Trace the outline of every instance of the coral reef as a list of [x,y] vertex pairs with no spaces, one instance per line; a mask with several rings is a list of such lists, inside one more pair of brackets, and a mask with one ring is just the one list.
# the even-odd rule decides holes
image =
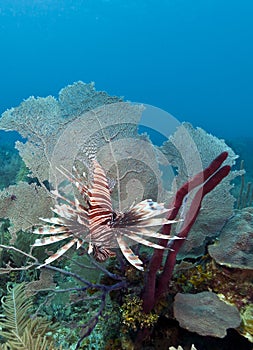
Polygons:
[[[249,338],[252,330],[250,301],[251,291],[248,279],[237,287],[234,272],[229,267],[226,273],[225,266],[235,266],[242,271],[251,271],[252,255],[249,237],[251,233],[251,211],[246,209],[228,221],[234,212],[234,199],[230,192],[232,186],[231,181],[244,171],[229,171],[237,156],[223,141],[187,123],[182,124],[171,138],[160,148],[153,145],[146,135],[138,135],[138,124],[143,111],[143,106],[122,102],[121,98],[110,96],[104,92],[97,92],[92,84],[78,82],[61,90],[57,99],[51,96],[44,98],[30,97],[19,106],[5,112],[0,121],[0,128],[7,130],[16,130],[27,140],[15,144],[26,165],[20,169],[20,178],[25,178],[28,170],[32,180],[8,187],[0,192],[0,217],[8,219],[8,225],[3,223],[0,243],[1,263],[0,273],[5,274],[1,287],[1,293],[6,294],[6,276],[16,283],[24,280],[27,295],[32,295],[42,314],[56,324],[59,320],[61,324],[54,338],[68,349],[116,348],[129,349],[134,346],[141,348],[147,336],[151,339],[152,332],[163,317],[173,318],[171,311],[172,300],[175,295],[174,312],[182,327],[198,333],[223,337],[228,327],[237,328],[242,318],[241,333]],[[171,209],[167,219],[180,219],[174,230],[169,224],[160,229],[165,235],[176,234],[181,238],[167,245],[167,240],[160,243],[166,248],[152,252],[149,248],[131,247],[135,255],[141,257],[144,263],[144,273],[135,270],[119,255],[100,265],[88,253],[89,244],[81,244],[79,251],[68,250],[64,258],[57,259],[56,264],[43,267],[39,274],[36,268],[52,252],[44,247],[29,248],[34,239],[30,228],[40,223],[39,217],[53,217],[49,210],[56,203],[48,189],[56,189],[71,201],[75,190],[56,169],[62,166],[71,173],[73,164],[80,173],[85,172],[89,182],[93,177],[89,167],[94,154],[105,171],[109,186],[114,210],[122,210],[143,199],[151,198],[166,203]],[[176,261],[188,256],[194,262],[185,274],[172,278]],[[208,258],[198,264],[195,259],[204,255],[207,245],[218,237],[221,230],[221,235],[218,243],[209,247],[210,254],[223,266],[215,266]],[[161,169],[169,164],[177,173],[171,187],[162,183],[167,180]],[[237,306],[240,311],[218,299],[217,295]],[[176,340],[173,334],[171,345],[186,344]],[[243,232],[235,222],[239,219],[243,228]],[[181,294],[183,289],[188,292],[197,294]],[[77,197],[82,206],[82,198]]]

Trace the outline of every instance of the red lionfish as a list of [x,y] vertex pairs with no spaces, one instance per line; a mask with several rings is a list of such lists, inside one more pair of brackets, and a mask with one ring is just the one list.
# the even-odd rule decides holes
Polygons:
[[143,200],[137,204],[133,204],[126,212],[113,211],[110,192],[107,178],[103,169],[97,161],[93,158],[92,162],[93,170],[93,178],[89,186],[84,173],[82,177],[75,169],[76,175],[63,173],[69,181],[74,184],[85,203],[83,206],[77,198],[72,201],[62,196],[57,190],[52,192],[57,199],[63,200],[66,204],[58,204],[51,210],[58,215],[52,218],[42,219],[47,224],[34,230],[34,234],[50,235],[36,240],[33,246],[42,246],[68,239],[68,242],[64,245],[55,253],[45,260],[41,267],[49,264],[60,257],[75,244],[77,250],[85,243],[89,243],[88,253],[93,255],[97,261],[102,262],[108,258],[116,254],[110,248],[119,248],[129,263],[139,270],[143,270],[143,263],[130,247],[130,242],[139,243],[157,249],[167,249],[162,246],[148,240],[148,238],[169,239],[174,239],[179,238],[165,235],[156,232],[161,225],[178,222],[174,220],[170,221],[165,219],[163,214],[167,213],[169,210],[164,208],[164,204],[155,202],[150,199]]

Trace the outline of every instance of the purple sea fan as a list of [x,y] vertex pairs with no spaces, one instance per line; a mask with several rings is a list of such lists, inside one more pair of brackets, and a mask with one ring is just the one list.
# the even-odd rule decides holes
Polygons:
[[130,245],[139,243],[157,249],[168,249],[149,240],[149,238],[165,239],[165,240],[178,238],[162,234],[157,232],[162,225],[177,222],[177,220],[167,220],[164,216],[169,210],[165,208],[163,203],[157,203],[150,199],[143,200],[137,204],[133,204],[129,209],[123,212],[113,210],[109,186],[104,170],[94,158],[92,161],[93,173],[92,181],[89,184],[85,176],[81,175],[74,169],[75,175],[65,173],[66,178],[76,187],[84,202],[84,205],[74,196],[74,200],[70,200],[61,195],[58,191],[52,191],[56,198],[64,201],[64,204],[58,204],[51,210],[58,215],[57,217],[42,219],[47,225],[35,229],[34,233],[39,234],[46,235],[45,238],[41,238],[36,240],[33,246],[42,246],[61,241],[68,240],[58,251],[47,259],[40,267],[49,264],[61,256],[75,244],[77,249],[81,247],[84,243],[89,243],[88,253],[93,255],[97,261],[101,262],[114,255],[114,249],[119,248],[129,263],[139,270],[143,270],[143,263],[130,247]]

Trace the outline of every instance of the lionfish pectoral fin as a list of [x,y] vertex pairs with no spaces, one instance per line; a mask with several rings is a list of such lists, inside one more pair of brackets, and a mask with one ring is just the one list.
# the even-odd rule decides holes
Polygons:
[[160,226],[177,223],[179,221],[177,220],[168,220],[164,218],[147,218],[149,217],[140,219],[137,221],[135,226],[138,227],[151,227]]
[[146,199],[130,207],[131,210],[139,212],[142,212],[143,216],[144,217],[149,218],[167,213],[172,210],[170,209],[164,208],[164,203],[158,203],[154,201],[151,199]]
[[[62,166],[62,170],[58,168],[59,172],[60,172],[71,182],[75,185],[81,195],[83,195],[87,196],[88,187],[85,185],[83,180],[86,179],[86,175],[84,171],[81,176],[78,172],[78,171],[74,165],[72,169],[75,174],[72,173],[66,169]],[[80,177],[82,176],[83,178]]]
[[39,239],[36,239],[36,240],[32,246],[34,247],[37,246],[42,246],[58,242],[70,237],[70,234],[68,233],[60,235],[54,235],[47,237]]
[[76,217],[77,213],[77,208],[73,208],[75,207],[68,205],[70,204],[63,204],[59,205],[57,203],[53,209],[52,208],[50,209],[60,217],[58,218],[62,220],[66,219],[68,220],[72,220]]
[[135,232],[131,231],[128,232],[127,237],[137,242],[138,243],[142,244],[155,249],[161,249],[166,250],[169,249],[153,242],[151,242],[145,239],[140,236],[136,235]]
[[90,241],[89,244],[87,253],[90,255],[93,253],[93,245]]
[[82,243],[78,238],[77,243],[76,249],[79,249],[82,245]]
[[59,217],[54,217],[50,218],[39,218],[41,221],[52,224],[61,225],[62,223],[62,219]]
[[77,215],[77,221],[79,224],[84,226],[88,228],[89,222],[88,224],[88,219],[85,217],[81,218],[81,216],[79,215]]
[[182,239],[187,240],[187,238],[185,237],[181,237],[174,235],[176,236],[170,236],[170,241],[173,240],[178,240]]
[[[148,229],[144,228],[139,228],[131,227],[131,232],[133,232],[138,235],[144,236],[145,239],[147,237],[154,238],[168,240],[181,239],[180,237],[167,235],[163,234],[160,233],[152,230],[152,231]],[[129,231],[129,229],[125,231]]]
[[49,225],[47,226],[39,227],[35,229],[34,229],[33,233],[35,234],[46,235],[59,235],[57,234],[68,232],[68,228],[64,226],[59,226],[57,227],[53,226],[49,226]]
[[43,267],[51,263],[60,257],[75,244],[78,240],[77,238],[76,238],[72,240],[59,249],[58,249],[56,253],[55,253],[45,260],[43,264],[37,267],[39,268]]
[[74,205],[73,201],[72,201],[69,199],[60,194],[58,190],[51,190],[51,193],[56,197],[54,198],[60,199],[72,206]]
[[143,264],[143,262],[139,259],[137,255],[134,254],[134,253],[126,243],[122,237],[118,236],[116,238],[120,249],[122,253],[128,262],[136,268],[141,271],[144,271]]

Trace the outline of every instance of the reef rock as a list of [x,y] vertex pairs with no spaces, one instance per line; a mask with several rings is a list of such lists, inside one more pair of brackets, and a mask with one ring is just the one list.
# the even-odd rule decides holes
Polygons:
[[214,260],[219,264],[234,268],[247,269],[253,269],[253,207],[248,207],[250,208],[245,208],[240,211],[232,218],[228,222],[224,227],[221,232],[219,239],[215,244],[211,245],[208,249],[209,253]]
[[195,332],[203,336],[212,336],[222,338],[226,335],[226,330],[229,328],[238,328],[241,322],[241,318],[238,309],[234,306],[221,301],[215,293],[209,292],[204,292],[196,294],[184,294],[178,293],[175,298],[174,305],[174,317],[178,320],[181,327],[193,332]]

